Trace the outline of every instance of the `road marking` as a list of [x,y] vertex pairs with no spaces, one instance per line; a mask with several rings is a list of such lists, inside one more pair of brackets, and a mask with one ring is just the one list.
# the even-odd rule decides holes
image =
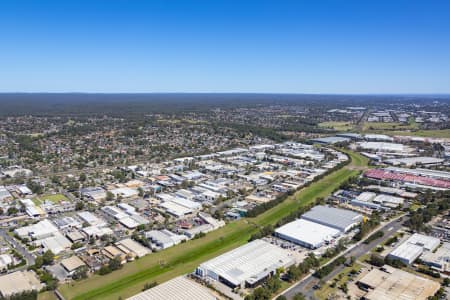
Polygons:
[[390,227],[387,231],[390,231],[394,229],[394,227]]

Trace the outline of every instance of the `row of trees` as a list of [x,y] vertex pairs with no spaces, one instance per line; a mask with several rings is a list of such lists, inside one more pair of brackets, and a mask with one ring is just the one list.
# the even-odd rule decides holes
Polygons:
[[320,261],[313,255],[315,254],[310,253],[302,262],[297,265],[293,265],[289,267],[286,273],[286,279],[291,282],[297,281],[298,280],[303,276],[308,273],[310,269],[319,267],[320,263]]
[[[259,287],[254,290],[252,294],[246,296],[244,300],[265,300],[272,299],[273,295],[281,288],[280,274],[283,270],[277,270],[277,274],[269,278]],[[297,265],[291,265],[285,273],[285,277],[289,282],[293,282],[299,280],[303,276],[307,274],[311,268],[315,268],[319,267],[320,262],[311,252],[302,262]],[[306,298],[300,293],[294,296],[294,300],[302,300]],[[276,300],[281,300],[286,299],[284,296],[279,296]]]
[[247,295],[244,299],[247,300],[269,300],[273,297],[271,296],[276,293],[281,287],[281,281],[278,274],[275,275],[270,277],[259,287],[254,290],[252,294]]
[[336,267],[345,263],[346,262],[346,258],[342,256],[325,266],[317,270],[313,275],[314,276],[320,279],[324,278],[326,276],[332,272]]
[[38,296],[38,292],[36,291],[24,291],[20,293],[16,293],[7,297],[0,295],[0,300],[37,300]]
[[42,254],[44,255],[37,256],[35,260],[35,264],[29,268],[35,269],[33,270],[39,269],[44,265],[51,265],[54,261],[54,255],[52,251],[48,250],[47,251]]
[[[366,221],[362,222],[358,225],[358,233],[353,237],[354,241],[360,241],[376,227],[380,224],[381,219],[379,213],[375,211],[376,212],[373,212],[370,219]],[[378,236],[377,232],[373,238],[377,238],[377,234]]]
[[108,264],[104,265],[99,269],[98,274],[101,275],[105,275],[110,273],[121,268],[122,268],[121,258],[118,256],[110,260],[109,260]]
[[397,259],[394,259],[388,256],[387,255],[384,259],[381,255],[374,253],[370,255],[369,262],[369,263],[375,266],[380,267],[381,267],[386,264],[397,268],[401,268],[406,266],[403,262]]
[[432,195],[425,200],[429,203],[424,208],[420,208],[415,211],[411,212],[410,217],[405,223],[411,230],[416,231],[428,231],[427,224],[433,217],[446,210],[450,209],[450,201],[448,200],[450,197],[450,191],[447,191],[438,193]]

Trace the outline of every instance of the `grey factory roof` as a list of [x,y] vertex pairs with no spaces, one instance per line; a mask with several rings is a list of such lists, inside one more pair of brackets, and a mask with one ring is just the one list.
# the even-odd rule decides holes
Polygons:
[[395,172],[410,174],[418,176],[424,176],[442,179],[445,180],[450,180],[450,172],[434,170],[425,169],[421,168],[412,169],[406,168],[388,167],[387,170]]
[[362,137],[362,135],[361,134],[353,133],[347,133],[343,132],[345,133],[340,133],[336,134],[336,136],[348,138],[353,139],[361,139]]
[[394,165],[404,165],[409,166],[419,164],[434,164],[443,163],[445,160],[441,158],[430,157],[426,157],[422,156],[423,157],[408,157],[393,159],[389,159],[385,160],[386,163]]
[[326,144],[334,144],[342,142],[349,142],[350,140],[349,138],[334,136],[332,137],[326,137],[313,139],[312,141],[315,142]]
[[315,222],[335,228],[344,231],[348,230],[351,226],[355,225],[362,220],[362,215],[348,210],[326,206],[320,205],[314,207],[303,215],[302,218],[310,221]]
[[294,262],[288,251],[262,240],[255,240],[251,242],[233,250],[219,256],[201,264],[199,268],[208,272],[212,272],[234,284],[239,285],[243,282],[261,278],[281,267],[286,267],[290,265]]
[[213,300],[217,299],[207,288],[195,282],[184,277],[176,277],[176,278],[161,284],[153,288],[147,290],[129,298],[126,300],[164,300],[168,299],[175,300]]

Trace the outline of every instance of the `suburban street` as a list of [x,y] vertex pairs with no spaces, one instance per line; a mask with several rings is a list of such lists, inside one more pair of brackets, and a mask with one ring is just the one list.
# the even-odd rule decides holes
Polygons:
[[12,237],[8,235],[7,230],[4,228],[0,228],[0,236],[11,245],[15,249],[26,259],[27,263],[27,265],[25,265],[25,268],[30,265],[32,265],[36,262],[34,258],[18,241]]
[[[351,248],[348,249],[340,255],[339,255],[329,262],[327,264],[332,262],[335,259],[343,255],[348,259],[351,257],[358,259],[365,254],[370,253],[370,250],[379,244],[387,240],[401,228],[403,223],[406,220],[404,215],[400,222],[398,217],[383,226],[379,229],[372,232],[380,230],[384,233],[383,236],[375,240],[368,244],[365,244],[361,241]],[[301,293],[308,299],[315,299],[313,286],[319,283],[321,280],[313,276],[310,274],[288,290],[282,293],[287,299],[292,299],[296,294]],[[332,272],[322,279],[325,282],[331,279],[342,271],[345,267],[344,265],[340,265],[333,270]],[[366,239],[370,236],[369,234]]]

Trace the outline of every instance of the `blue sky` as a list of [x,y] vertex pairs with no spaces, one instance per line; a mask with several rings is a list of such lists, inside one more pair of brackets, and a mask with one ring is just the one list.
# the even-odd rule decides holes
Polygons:
[[446,0],[340,0],[279,1],[223,0],[187,1],[168,0],[156,1],[122,0],[89,1],[1,0],[0,5],[0,92],[219,92],[346,93],[450,93],[450,1]]

